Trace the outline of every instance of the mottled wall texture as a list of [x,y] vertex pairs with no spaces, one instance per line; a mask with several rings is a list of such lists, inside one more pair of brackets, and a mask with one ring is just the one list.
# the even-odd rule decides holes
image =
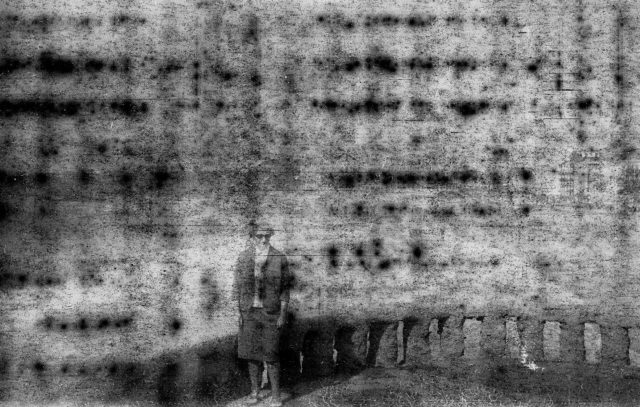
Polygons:
[[0,12],[0,390],[3,399],[103,398],[136,397],[143,393],[160,402],[214,394],[238,374],[233,354],[236,312],[230,298],[233,264],[247,241],[247,222],[258,217],[269,219],[278,231],[271,242],[288,255],[296,278],[288,349],[292,355],[307,352],[306,364],[319,372],[332,370],[336,347],[338,365],[390,364],[420,360],[465,360],[533,357],[536,362],[640,364],[640,240],[637,209],[640,201],[639,105],[640,8],[632,0],[422,1],[303,1],[62,1],[4,0]]

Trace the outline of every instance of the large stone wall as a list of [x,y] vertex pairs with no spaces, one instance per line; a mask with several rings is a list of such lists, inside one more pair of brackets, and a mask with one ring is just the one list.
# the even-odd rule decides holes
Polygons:
[[637,111],[639,10],[632,1],[424,2],[238,2],[220,1],[48,2],[7,0],[0,11],[0,257],[0,343],[3,398],[132,396],[147,388],[160,401],[221,392],[239,375],[232,355],[236,318],[229,292],[234,261],[246,243],[248,222],[258,216],[269,218],[277,230],[272,243],[287,254],[297,281],[292,297],[293,320],[288,345],[291,372],[300,353],[306,350],[306,364],[323,373],[369,364],[474,362],[522,358],[522,348],[535,361],[637,365],[640,359],[638,194],[640,167]]

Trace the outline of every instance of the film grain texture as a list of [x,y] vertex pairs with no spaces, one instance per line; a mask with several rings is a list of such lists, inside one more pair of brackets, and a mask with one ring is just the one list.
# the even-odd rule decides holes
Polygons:
[[484,363],[529,357],[537,363],[640,367],[640,237],[638,230],[640,172],[638,101],[639,7],[632,1],[587,0],[347,2],[124,1],[106,2],[6,0],[0,10],[0,397],[4,400],[149,400],[163,404],[197,398],[214,400],[244,380],[234,352],[238,310],[230,295],[235,261],[247,243],[249,221],[265,218],[275,226],[272,244],[287,255],[296,282],[291,296],[292,321],[287,341],[289,378],[359,366]]

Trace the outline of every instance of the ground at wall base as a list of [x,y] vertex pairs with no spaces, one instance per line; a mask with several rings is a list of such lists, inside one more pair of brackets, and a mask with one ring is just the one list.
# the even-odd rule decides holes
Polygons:
[[[335,376],[297,384],[290,390],[292,398],[283,405],[290,406],[341,406],[435,406],[454,407],[487,406],[537,407],[546,406],[636,406],[640,404],[640,371],[628,367],[612,368],[593,366],[577,367],[559,363],[545,366],[544,370],[535,372],[516,364],[506,364],[492,367],[455,365],[450,367],[396,368],[369,368],[354,376]],[[232,407],[244,406],[243,398],[226,405]]]

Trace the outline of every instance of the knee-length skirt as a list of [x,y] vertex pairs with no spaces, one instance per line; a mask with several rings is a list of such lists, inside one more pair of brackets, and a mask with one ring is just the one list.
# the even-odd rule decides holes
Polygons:
[[246,312],[242,312],[243,319],[243,323],[239,330],[238,339],[238,357],[242,359],[246,359],[269,362],[277,362],[279,358],[280,335],[281,331],[277,326],[278,314],[272,315],[259,308],[252,308]]

